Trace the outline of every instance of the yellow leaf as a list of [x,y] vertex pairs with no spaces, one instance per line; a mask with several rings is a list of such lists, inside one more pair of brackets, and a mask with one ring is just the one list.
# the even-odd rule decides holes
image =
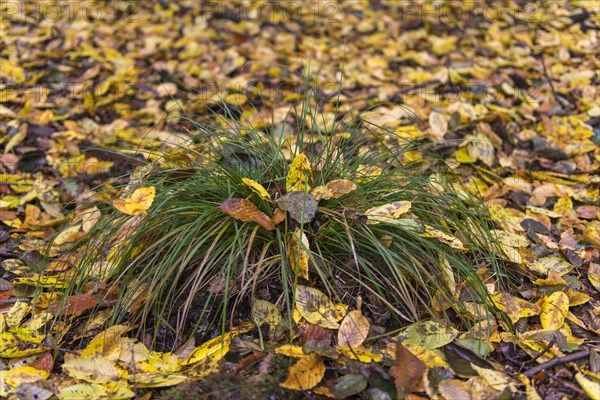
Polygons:
[[326,186],[319,186],[312,189],[311,193],[315,198],[316,200],[320,200],[322,199],[327,200],[332,199],[334,195],[332,191]]
[[588,278],[596,290],[600,292],[600,264],[592,263],[590,263],[588,271]]
[[10,329],[18,327],[27,314],[31,311],[31,306],[24,302],[17,301],[13,307],[9,311],[7,315],[5,320],[8,327]]
[[116,385],[112,388],[98,384],[90,383],[81,383],[62,388],[56,395],[60,400],[95,400],[118,399],[126,399],[134,397],[135,393],[131,391],[128,387],[120,385]]
[[298,346],[289,344],[287,345],[283,345],[276,348],[274,349],[275,353],[295,358],[301,358],[306,356],[306,355],[303,351],[301,346]]
[[584,231],[584,236],[595,248],[600,248],[600,221],[594,220],[587,224]]
[[566,314],[567,315],[569,307],[569,297],[563,292],[558,291],[552,294],[543,301],[541,308],[542,309],[540,319],[541,324],[544,329],[557,330],[563,325]]
[[329,329],[337,329],[339,325],[336,320],[335,306],[322,292],[314,288],[301,285],[297,285],[295,295],[296,307],[300,313],[309,323]]
[[337,352],[353,360],[356,360],[364,363],[377,362],[381,362],[383,359],[383,354],[379,353],[374,353],[371,348],[366,348],[362,346],[354,348],[352,348],[345,346],[339,346],[335,348]]
[[291,233],[288,240],[288,255],[291,268],[297,276],[300,276],[308,281],[309,278],[309,255],[307,251],[309,248],[309,244],[307,236],[298,227],[295,232]]
[[209,358],[214,362],[219,360],[227,354],[230,348],[230,344],[235,334],[231,332],[228,332],[212,339],[195,348],[182,363],[182,365],[188,365],[198,363]]
[[172,372],[176,372],[182,369],[182,358],[176,354],[172,353],[156,352],[151,352],[148,356],[147,362],[143,362],[139,365],[141,369],[145,372],[154,372],[152,373],[160,372],[165,373]]
[[146,213],[153,203],[155,195],[155,187],[148,187],[140,188],[134,191],[130,197],[113,200],[113,206],[120,211],[126,214],[133,216]]
[[323,379],[326,369],[324,364],[320,356],[312,352],[310,355],[302,358],[294,365],[290,368],[287,379],[279,385],[282,387],[293,390],[308,390],[314,387]]
[[11,80],[16,84],[20,84],[24,83],[26,79],[25,77],[25,73],[24,69],[3,58],[0,58],[0,76],[5,77]]
[[311,167],[307,157],[302,152],[295,157],[290,166],[286,179],[286,192],[299,191],[303,192],[311,189],[308,185],[311,173]]
[[27,285],[46,288],[52,288],[59,289],[64,288],[68,286],[68,281],[52,276],[35,276],[33,277],[22,277],[16,278],[11,282],[15,285]]
[[367,183],[372,181],[381,175],[382,171],[380,167],[369,165],[361,164],[357,170],[356,175],[356,181],[360,183]]
[[259,195],[262,199],[270,200],[271,198],[269,194],[263,186],[259,183],[251,179],[247,178],[242,178],[242,182],[247,186],[254,192]]
[[279,310],[273,303],[263,300],[255,300],[252,307],[252,315],[253,319],[259,328],[263,323],[267,323],[271,332],[273,332],[282,320],[281,314]]
[[[448,369],[450,369],[449,364],[446,362],[445,357],[441,350],[437,349],[428,349],[422,346],[415,344],[407,344],[406,346],[409,351],[423,362],[428,368],[441,367]],[[395,342],[391,342],[388,346],[392,348],[388,354],[393,355],[393,359],[395,356]]]
[[553,212],[563,216],[568,216],[571,212],[573,209],[573,204],[570,198],[568,197],[561,197],[555,203],[553,208]]
[[600,400],[600,382],[596,380],[587,379],[582,373],[578,373],[574,376],[579,384],[586,393],[593,400]]
[[543,400],[539,394],[537,392],[535,388],[532,384],[526,384],[526,391],[527,400]]
[[175,374],[153,373],[149,373],[145,373],[131,374],[128,379],[135,387],[144,388],[149,388],[162,387],[173,386],[183,382],[188,379],[185,375]]
[[89,343],[85,349],[81,352],[80,357],[82,359],[95,358],[102,358],[116,362],[120,354],[121,348],[121,336],[131,328],[125,325],[115,325],[96,335]]
[[462,241],[456,237],[452,235],[448,234],[429,225],[425,225],[426,227],[426,232],[421,236],[430,236],[435,238],[441,242],[446,244],[455,249],[461,250],[465,250],[467,248]]
[[368,223],[372,223],[387,222],[398,218],[402,215],[406,213],[410,210],[412,205],[410,201],[398,201],[386,204],[368,209],[365,214],[368,218]]
[[43,345],[42,343],[46,336],[31,330],[19,328],[9,332],[0,333],[0,357],[9,358],[14,358],[23,357],[43,352],[49,350],[49,347]]
[[366,339],[369,332],[370,325],[367,319],[362,314],[361,310],[355,310],[348,313],[341,323],[338,332],[338,346],[346,346],[353,348],[360,346],[364,341]]
[[574,266],[566,261],[558,257],[543,257],[531,263],[526,263],[527,267],[533,271],[543,275],[547,275],[551,272],[555,272],[561,276],[566,274],[572,270]]
[[0,396],[6,397],[13,392],[14,395],[14,390],[20,385],[26,383],[30,383],[45,379],[49,376],[48,372],[28,366],[21,366],[16,368],[0,371]]
[[512,383],[509,377],[501,372],[490,369],[480,367],[473,363],[470,363],[472,368],[478,373],[478,375],[485,379],[485,380],[490,386],[496,390],[501,391]]
[[79,358],[67,361],[62,366],[63,370],[70,376],[76,379],[83,380],[91,383],[104,384],[120,380],[122,373],[119,372],[111,362],[101,359],[96,358],[90,359],[84,359]]
[[493,295],[492,299],[494,303],[499,309],[507,314],[513,323],[515,323],[521,318],[538,315],[541,311],[540,307],[525,300],[512,296],[507,293],[500,292]]
[[458,331],[449,326],[432,321],[426,321],[424,322],[414,323],[405,328],[395,339],[401,340],[403,344],[416,344],[424,347],[428,349],[434,349],[442,347],[451,342],[458,336]]

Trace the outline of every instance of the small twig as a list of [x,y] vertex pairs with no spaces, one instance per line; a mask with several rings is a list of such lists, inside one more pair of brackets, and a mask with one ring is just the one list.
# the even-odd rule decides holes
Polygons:
[[551,79],[548,73],[543,53],[541,51],[538,55],[538,56],[541,62],[543,68],[543,72],[546,79],[547,80],[554,98],[558,102],[561,107],[569,108],[573,108],[571,104],[567,100],[560,97],[558,95],[555,89]]
[[527,377],[531,378],[540,372],[557,366],[565,364],[585,358],[590,355],[590,350],[584,350],[562,357],[557,357],[553,359],[538,365],[530,369],[523,374]]
[[550,341],[546,347],[533,358],[527,362],[533,362],[540,358],[543,355],[552,347],[556,340],[556,336],[554,336]]

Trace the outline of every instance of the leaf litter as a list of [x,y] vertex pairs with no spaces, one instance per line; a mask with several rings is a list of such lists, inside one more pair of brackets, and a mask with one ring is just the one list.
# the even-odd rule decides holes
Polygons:
[[[43,14],[33,17],[36,3],[12,2],[3,11],[3,50],[0,54],[0,249],[3,285],[0,295],[0,396],[15,398],[133,398],[138,389],[173,386],[232,367],[223,358],[243,343],[257,353],[282,354],[296,359],[280,382],[283,389],[312,391],[320,397],[347,398],[362,392],[373,398],[403,397],[448,399],[512,396],[519,399],[599,397],[600,377],[593,346],[600,331],[600,213],[598,187],[600,113],[597,100],[597,33],[600,13],[592,1],[500,6],[492,19],[484,1],[462,5],[463,19],[436,9],[432,1],[410,5],[423,12],[408,13],[404,3],[328,2],[316,11],[293,13],[281,3],[254,17],[238,8],[209,14],[199,4],[164,1],[127,10],[108,3],[99,4],[99,21],[90,20],[76,4],[69,21]],[[144,343],[124,335],[134,327],[117,325],[101,331],[109,316],[83,323],[91,310],[110,311],[113,306],[100,282],[86,292],[73,294],[62,304],[55,295],[68,285],[72,266],[38,262],[50,242],[49,257],[55,257],[91,227],[102,212],[118,212],[143,218],[152,210],[156,188],[139,185],[120,193],[114,186],[122,176],[134,172],[158,150],[173,149],[190,142],[184,111],[210,119],[229,118],[207,112],[218,97],[243,111],[256,126],[288,128],[287,111],[298,96],[299,54],[320,66],[320,83],[344,83],[339,99],[342,109],[371,107],[360,115],[375,136],[395,132],[384,139],[389,145],[427,138],[437,145],[448,167],[462,174],[466,186],[483,199],[497,228],[493,232],[521,285],[510,294],[492,282],[487,286],[494,303],[506,320],[487,315],[481,326],[468,330],[432,320],[411,324],[392,336],[371,312],[336,303],[319,289],[299,284],[295,288],[297,338],[285,344],[285,309],[259,298],[253,304],[252,319],[257,326],[268,325],[273,348],[257,345],[244,327],[223,332],[183,354],[154,351]],[[312,222],[320,200],[340,199],[357,188],[354,181],[336,180],[309,186],[320,170],[304,154],[291,155],[285,195],[269,211],[257,201],[272,202],[271,192],[249,176],[243,180],[254,197],[224,199],[220,209],[235,219],[255,223],[268,231],[284,221],[286,212],[299,224]],[[413,222],[408,201],[362,210],[369,224]],[[298,276],[310,283],[309,239],[298,229],[288,250]],[[467,252],[461,237],[424,224],[420,234]],[[335,107],[328,102],[313,128],[323,133],[335,132]],[[73,208],[95,195],[115,210]],[[536,363],[559,361],[530,379],[522,374]],[[382,173],[378,166],[363,165],[363,183]],[[261,102],[254,101],[251,81],[266,85]],[[476,303],[462,298],[465,313],[478,314]],[[313,326],[324,332],[307,341],[301,335]],[[55,236],[65,220],[80,221]],[[403,155],[414,160],[425,156],[417,151]],[[589,356],[562,362],[584,350]],[[68,339],[72,329],[79,328],[77,341]],[[54,325],[49,323],[59,312],[64,316]],[[261,363],[262,374],[275,367]]]

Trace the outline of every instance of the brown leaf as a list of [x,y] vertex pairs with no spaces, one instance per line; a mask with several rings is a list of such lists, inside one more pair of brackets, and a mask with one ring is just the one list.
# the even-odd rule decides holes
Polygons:
[[399,341],[396,345],[396,349],[394,365],[390,370],[390,374],[393,376],[398,394],[398,398],[404,398],[409,393],[414,390],[417,385],[421,380],[426,368],[425,364],[415,356],[404,346]]
[[220,205],[219,209],[234,218],[244,222],[254,222],[259,224],[267,230],[274,230],[275,226],[269,217],[261,211],[249,200],[237,198],[232,198],[225,201]]
[[95,306],[98,300],[96,296],[86,293],[81,293],[83,294],[78,294],[68,297],[64,303],[61,302],[54,304],[47,309],[54,314],[60,313],[65,316],[78,315],[91,308]]

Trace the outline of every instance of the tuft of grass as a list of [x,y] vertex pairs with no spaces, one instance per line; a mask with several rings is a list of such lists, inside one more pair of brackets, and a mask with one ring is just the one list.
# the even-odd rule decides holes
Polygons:
[[[161,155],[157,162],[147,165],[124,191],[154,185],[157,194],[147,215],[127,216],[106,203],[98,204],[102,215],[93,227],[71,250],[68,256],[78,262],[70,293],[92,282],[103,282],[105,297],[116,304],[111,323],[127,321],[139,324],[144,329],[153,329],[157,339],[177,344],[192,334],[224,329],[238,317],[248,317],[252,298],[266,298],[283,306],[292,315],[294,286],[299,283],[319,287],[336,300],[348,303],[360,294],[366,304],[383,304],[399,323],[427,318],[457,318],[467,324],[477,322],[483,316],[471,315],[460,298],[483,304],[489,310],[488,294],[483,279],[499,279],[504,275],[494,241],[489,235],[492,223],[478,200],[459,186],[457,177],[436,157],[407,162],[406,153],[427,145],[422,142],[403,142],[382,127],[370,125],[348,115],[337,119],[327,127],[310,101],[292,108],[287,119],[296,126],[292,135],[279,128],[265,133],[224,105],[222,112],[228,123],[207,125],[195,122],[197,133],[192,147]],[[313,172],[309,182],[313,188],[338,178],[355,182],[357,189],[337,199],[321,200],[314,221],[299,224],[288,217],[271,232],[252,222],[241,222],[220,211],[219,204],[230,198],[247,198],[270,217],[276,209],[274,200],[286,194],[285,183],[291,159],[302,151],[309,157]],[[288,239],[298,226],[307,234],[309,245],[310,283],[295,275],[289,264]],[[399,220],[376,224],[366,224],[365,210],[397,201],[412,201],[411,213]],[[425,232],[433,229],[460,240],[469,251],[459,250]],[[260,197],[241,181],[248,177],[263,185],[271,195],[271,201]]]

